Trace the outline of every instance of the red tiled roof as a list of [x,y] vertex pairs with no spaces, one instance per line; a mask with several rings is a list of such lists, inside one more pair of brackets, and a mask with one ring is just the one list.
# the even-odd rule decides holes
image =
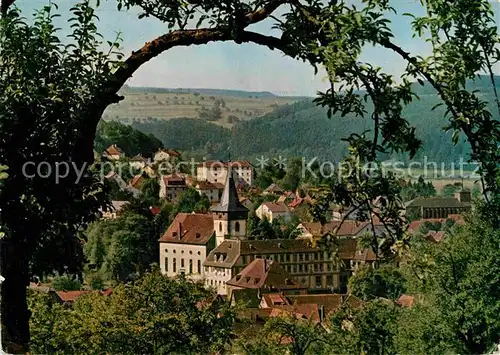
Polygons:
[[415,297],[410,295],[403,294],[398,298],[397,303],[401,306],[406,308],[410,308],[414,305],[415,301]]
[[443,218],[434,218],[422,219],[413,221],[409,224],[408,229],[410,231],[418,231],[422,225],[423,223],[428,222],[434,223],[436,222],[443,223],[448,219],[454,220],[456,224],[463,224],[464,222],[463,216],[459,214],[451,214],[447,216],[449,217]]
[[264,259],[255,259],[239,273],[229,281],[228,280],[227,285],[235,286],[243,288],[261,288],[265,287],[271,289],[300,289],[305,288],[292,280],[290,275],[275,262]]
[[266,202],[262,203],[262,205],[267,207],[270,211],[274,213],[278,213],[289,212],[288,208],[283,204],[279,203],[269,202]]
[[138,162],[142,162],[147,163],[145,162],[149,161],[140,154],[137,155],[131,158],[131,161]]
[[445,231],[429,231],[426,235],[426,239],[434,242],[438,243],[443,240],[443,239],[445,235]]
[[322,236],[328,233],[336,234],[338,236],[345,236],[354,235],[367,225],[370,223],[351,220],[346,220],[344,221],[331,221],[322,226],[320,222],[308,222],[302,223],[306,230],[314,236]]
[[208,214],[179,213],[159,241],[162,242],[173,243],[196,244],[202,245],[208,243],[214,233],[213,216]]
[[166,186],[185,186],[186,184],[185,178],[180,175],[176,174],[172,174],[170,175],[166,175],[162,177],[164,182]]
[[152,206],[154,207],[150,207],[150,210],[153,215],[156,215],[160,213],[161,209],[160,207]]
[[130,181],[129,185],[136,188],[142,183],[144,179],[142,175],[143,174],[141,174],[134,176],[134,178]]
[[105,151],[106,154],[111,155],[122,155],[123,153],[123,152],[119,147],[114,144],[110,145]]
[[278,317],[284,315],[289,315],[294,316],[299,319],[310,319],[317,323],[320,322],[319,311],[317,304],[296,304],[290,305],[278,306],[274,307],[271,312],[270,317]]
[[159,149],[157,153],[162,152],[164,152],[170,155],[171,156],[179,157],[181,155],[178,151],[174,149],[170,149],[166,148],[167,149]]
[[84,290],[79,290],[77,291],[58,291],[56,292],[60,299],[64,302],[72,302],[84,294],[88,294],[94,291]]
[[195,184],[197,189],[202,190],[210,190],[217,189],[217,187],[212,183],[207,180],[205,181],[197,181]]

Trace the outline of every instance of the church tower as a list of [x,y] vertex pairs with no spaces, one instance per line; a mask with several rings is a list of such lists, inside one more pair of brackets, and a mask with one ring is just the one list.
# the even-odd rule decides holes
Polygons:
[[220,203],[215,207],[212,210],[214,221],[214,229],[216,236],[216,246],[220,245],[227,237],[230,237],[242,240],[246,238],[246,231],[248,214],[248,210],[239,200],[234,180],[233,173],[230,166],[228,168],[226,182]]

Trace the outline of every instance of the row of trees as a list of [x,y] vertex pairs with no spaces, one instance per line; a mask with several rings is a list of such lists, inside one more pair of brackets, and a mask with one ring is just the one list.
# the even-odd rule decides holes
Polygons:
[[[417,237],[411,249],[402,256],[399,267],[394,263],[387,263],[378,269],[361,269],[349,282],[349,291],[363,302],[348,302],[327,320],[328,332],[311,320],[289,316],[274,318],[267,322],[265,327],[255,338],[242,340],[239,347],[246,353],[273,354],[287,349],[293,355],[316,354],[438,354],[450,353],[483,354],[495,348],[499,341],[500,319],[500,306],[498,299],[500,288],[500,250],[498,246],[500,231],[483,219],[476,217],[463,226],[457,226],[450,230],[446,238],[439,245]],[[400,307],[394,303],[403,292],[414,296],[412,307]]]

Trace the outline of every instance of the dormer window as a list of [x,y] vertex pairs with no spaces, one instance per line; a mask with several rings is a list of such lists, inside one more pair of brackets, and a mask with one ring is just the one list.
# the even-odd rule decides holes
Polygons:
[[174,231],[172,234],[174,238],[178,236],[178,233]]
[[200,238],[201,237],[200,233],[196,233],[196,238]]

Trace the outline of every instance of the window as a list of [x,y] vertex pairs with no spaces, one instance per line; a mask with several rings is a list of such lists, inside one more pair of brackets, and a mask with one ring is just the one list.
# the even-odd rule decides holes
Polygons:
[[327,280],[326,278],[327,286],[333,286],[333,275],[327,275]]
[[197,263],[197,270],[198,274],[201,274],[201,260],[198,260]]
[[201,255],[201,252],[199,250],[197,254],[200,255]]
[[221,233],[222,229],[222,224],[223,223],[219,222],[219,230]]
[[189,259],[189,273],[192,274],[193,272],[193,260],[191,259]]
[[189,254],[192,254],[192,251],[189,251]]
[[165,261],[165,272],[168,272],[168,259],[166,256]]
[[236,222],[235,223],[235,232],[239,232],[240,230],[240,225],[238,221]]
[[174,255],[176,252],[175,248],[173,251]]
[[182,258],[181,261],[181,268],[184,268],[184,258]]
[[286,261],[289,262],[290,262],[290,254],[286,254]]
[[302,272],[303,272],[303,264],[299,264],[298,268],[299,270],[297,271]]
[[173,258],[173,272],[176,272],[176,258]]
[[321,276],[316,276],[316,287],[319,287],[317,288],[321,287]]

